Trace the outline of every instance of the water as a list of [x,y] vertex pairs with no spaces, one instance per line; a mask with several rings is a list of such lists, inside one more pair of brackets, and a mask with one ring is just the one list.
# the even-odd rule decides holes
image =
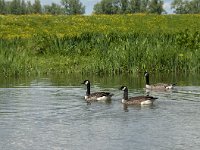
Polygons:
[[92,83],[91,91],[107,90],[114,93],[113,100],[109,103],[97,102],[89,104],[86,103],[83,98],[86,88],[80,84],[86,77],[78,75],[70,76],[53,76],[36,78],[4,79],[0,81],[1,85],[0,92],[0,150],[14,150],[18,149],[23,150],[64,150],[86,150],[90,149],[99,150],[105,149],[114,150],[128,150],[132,149],[145,150],[153,150],[158,149],[167,150],[171,149],[178,150],[187,149],[198,150],[200,146],[200,80],[199,75],[152,75],[151,82],[164,81],[175,81],[178,85],[174,91],[168,92],[151,92],[150,94],[159,98],[153,106],[142,107],[138,106],[124,107],[120,102],[123,93],[117,89],[123,84],[129,86],[129,96],[140,95],[146,94],[143,89],[144,82],[144,78],[139,75],[134,77],[131,76],[99,77],[94,76],[88,77]]

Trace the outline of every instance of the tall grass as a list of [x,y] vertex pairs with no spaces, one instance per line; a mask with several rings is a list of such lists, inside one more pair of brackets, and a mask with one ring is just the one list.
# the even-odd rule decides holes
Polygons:
[[0,40],[0,71],[5,75],[35,74],[46,73],[64,73],[73,72],[97,74],[107,73],[110,74],[118,74],[126,72],[138,72],[146,70],[155,71],[181,71],[200,72],[200,15],[167,15],[163,16],[138,14],[139,15],[118,15],[108,16],[104,15],[98,16],[45,16],[36,15],[26,16],[0,16],[1,25]]

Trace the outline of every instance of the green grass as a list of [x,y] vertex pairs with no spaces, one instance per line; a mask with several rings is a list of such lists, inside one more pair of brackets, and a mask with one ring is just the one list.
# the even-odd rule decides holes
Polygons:
[[6,76],[17,75],[45,74],[56,73],[69,73],[73,72],[87,74],[113,74],[142,72],[145,70],[153,71],[184,72],[200,72],[200,15],[150,15],[138,14],[136,15],[115,15],[109,16],[105,15],[93,16],[49,16],[45,15],[11,16],[0,16],[0,20],[1,24],[0,29],[0,72]]

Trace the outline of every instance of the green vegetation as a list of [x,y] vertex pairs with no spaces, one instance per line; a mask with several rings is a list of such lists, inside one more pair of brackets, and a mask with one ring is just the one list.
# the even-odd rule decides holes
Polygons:
[[103,73],[112,74],[118,74],[128,72],[142,72],[146,69],[150,71],[171,71],[176,72],[183,71],[200,72],[200,15],[152,15],[138,14],[136,15],[115,15],[109,16],[105,15],[89,16],[51,16],[45,15],[15,16],[0,16],[0,20],[1,24],[0,29],[0,72],[6,76],[15,75],[43,74],[58,73],[66,73],[73,72],[87,74],[99,74]]

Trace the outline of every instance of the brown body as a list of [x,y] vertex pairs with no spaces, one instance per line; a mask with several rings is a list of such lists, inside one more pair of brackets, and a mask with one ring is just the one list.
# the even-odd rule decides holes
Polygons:
[[85,84],[87,87],[86,95],[85,96],[85,100],[88,101],[102,101],[111,100],[111,97],[114,95],[108,92],[100,92],[90,93],[90,81],[89,80],[85,80],[82,84]]
[[144,75],[146,79],[146,83],[145,88],[149,90],[156,90],[160,91],[161,90],[162,91],[172,89],[174,88],[175,84],[160,83],[154,84],[150,84],[149,81],[149,73],[146,71],[144,74]]
[[157,98],[150,96],[139,96],[128,98],[128,88],[125,86],[123,86],[119,89],[123,91],[124,91],[124,95],[122,101],[123,104],[130,105],[148,105],[153,104],[153,103]]

